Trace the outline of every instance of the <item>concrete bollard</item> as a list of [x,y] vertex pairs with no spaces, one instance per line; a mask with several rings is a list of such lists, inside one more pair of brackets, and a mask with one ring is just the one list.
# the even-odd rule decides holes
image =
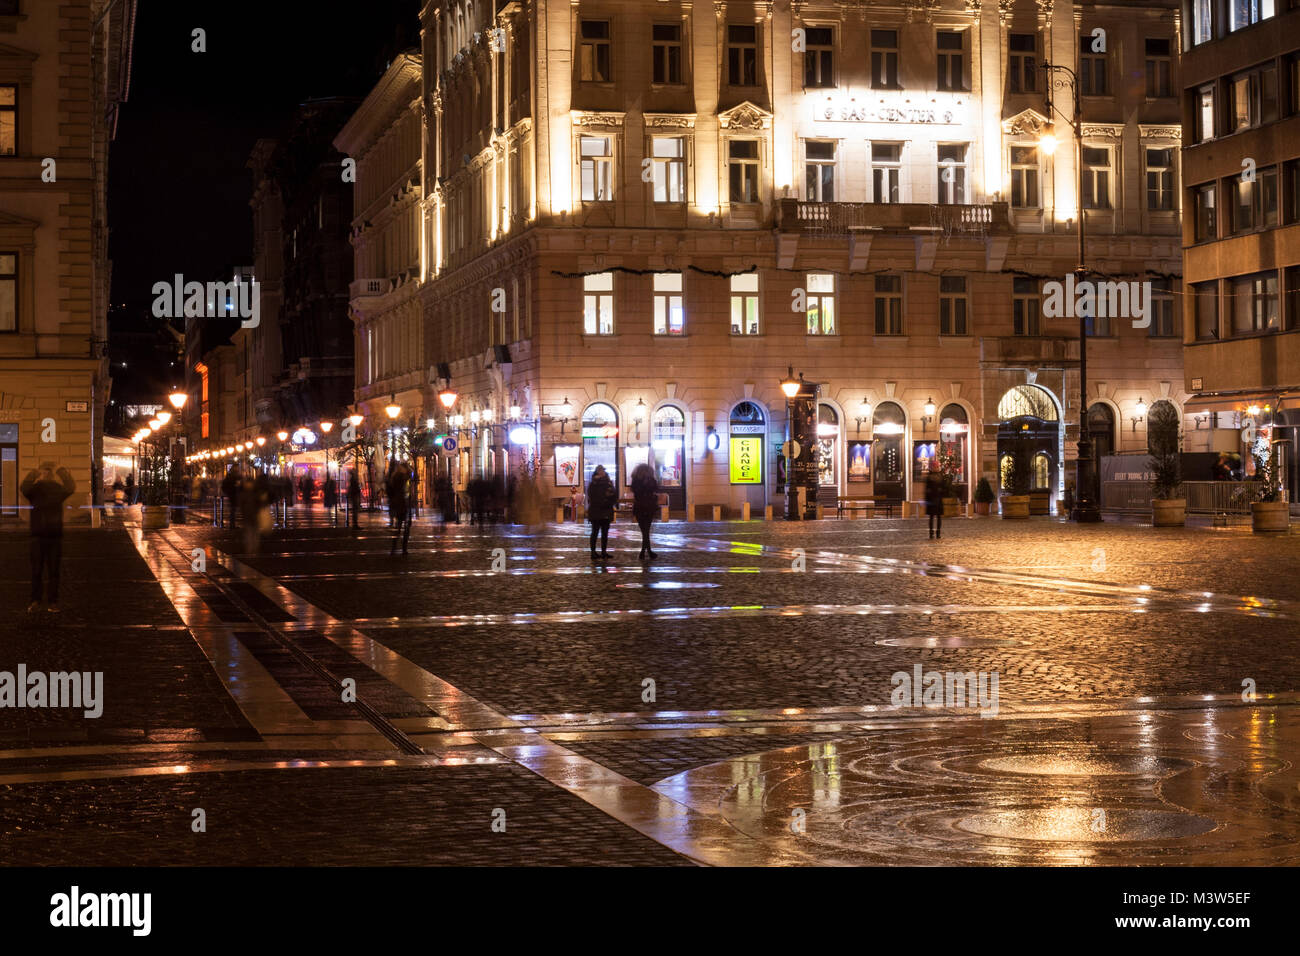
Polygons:
[[820,503],[815,504],[815,514],[816,520],[824,520],[824,505]]
[[905,500],[902,503],[902,509],[901,513],[903,518],[907,518],[911,517],[912,511],[912,502]]
[[722,520],[721,516],[722,508],[719,504],[711,506],[712,514],[712,520],[716,522]]
[[669,505],[660,505],[660,522],[666,522],[669,520]]
[[748,502],[744,502],[742,506],[742,520],[747,521],[751,520],[751,504]]
[[564,521],[564,506],[560,505],[556,507],[555,520],[557,524],[562,524]]
[[764,520],[769,521],[774,520],[774,506],[770,505],[765,505]]

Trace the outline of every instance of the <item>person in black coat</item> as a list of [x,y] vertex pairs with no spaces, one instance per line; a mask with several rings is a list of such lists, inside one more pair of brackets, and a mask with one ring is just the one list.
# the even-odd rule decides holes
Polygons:
[[347,491],[348,511],[348,518],[351,528],[359,528],[359,513],[361,506],[361,488],[357,471],[354,469],[350,471]]
[[[65,467],[55,468],[55,463],[47,461],[26,476],[20,486],[21,493],[31,504],[29,523],[31,538],[30,552],[31,568],[31,603],[28,608],[29,613],[38,611],[43,596],[47,598],[47,610],[57,612],[63,532],[63,515],[64,503],[76,490],[75,480]],[[43,582],[46,593],[42,594]]]
[[617,492],[603,465],[597,465],[593,473],[592,480],[587,490],[587,515],[591,525],[590,544],[591,556],[594,561],[597,557],[596,544],[598,533],[601,539],[601,550],[599,557],[608,558],[608,535],[618,497]]
[[941,538],[941,533],[943,510],[943,482],[941,474],[936,470],[931,470],[926,477],[925,488],[925,503],[929,526],[930,538],[935,539]]
[[410,471],[404,463],[395,461],[390,463],[385,482],[385,488],[388,500],[390,518],[396,531],[389,554],[395,554],[399,540],[402,547],[402,554],[407,556],[410,531],[410,515],[408,493]]
[[234,530],[236,526],[236,511],[242,478],[238,465],[232,465],[223,478],[221,485],[222,494],[227,500],[227,508],[230,529]]
[[641,463],[634,469],[631,478],[631,485],[634,498],[633,505],[633,513],[641,532],[641,550],[639,556],[641,560],[657,558],[651,547],[650,531],[654,519],[659,509],[659,488],[653,470],[649,464]]

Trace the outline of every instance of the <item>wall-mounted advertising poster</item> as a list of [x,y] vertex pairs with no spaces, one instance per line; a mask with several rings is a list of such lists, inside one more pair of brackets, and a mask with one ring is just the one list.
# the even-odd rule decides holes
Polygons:
[[924,481],[930,470],[932,461],[937,468],[936,456],[937,450],[937,443],[933,441],[914,441],[913,476],[913,481]]
[[851,442],[848,447],[848,465],[847,478],[849,482],[867,483],[870,479],[871,442],[867,441]]
[[624,446],[625,461],[624,484],[630,486],[632,473],[639,464],[650,464],[650,446]]
[[576,445],[556,445],[555,450],[555,486],[573,486],[578,484],[579,470],[580,446]]
[[762,435],[742,436],[732,435],[730,439],[730,483],[735,484],[762,484],[763,439]]

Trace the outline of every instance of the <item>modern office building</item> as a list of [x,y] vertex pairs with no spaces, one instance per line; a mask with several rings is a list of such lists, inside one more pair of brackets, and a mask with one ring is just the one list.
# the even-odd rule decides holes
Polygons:
[[[624,486],[635,462],[651,461],[678,512],[700,505],[781,505],[787,401],[779,386],[790,370],[804,378],[813,471],[824,495],[917,498],[921,472],[942,450],[957,456],[963,498],[981,475],[996,484],[1012,437],[1032,435],[1034,485],[1059,495],[1070,476],[1082,418],[1099,454],[1146,450],[1142,408],[1162,400],[1183,408],[1179,175],[1178,9],[1172,0],[1147,4],[774,2],[430,2],[423,10],[418,321],[378,321],[371,291],[354,289],[359,404],[376,432],[395,386],[459,446],[444,462],[459,480],[534,464],[557,497],[603,464]],[[1086,213],[1088,279],[1126,285],[1105,311],[1080,298],[1089,330],[1087,410],[1079,402],[1079,322],[1073,296],[1080,208]],[[385,282],[417,261],[414,246],[362,261],[359,244],[357,279]],[[416,157],[409,145],[402,158],[359,178],[358,188],[382,200]],[[1071,124],[1078,89],[1083,147],[1077,152]],[[448,417],[436,396],[445,389],[458,395]]]
[[1185,296],[1184,302],[1185,376],[1190,394],[1188,443],[1198,450],[1235,453],[1251,465],[1252,435],[1271,444],[1283,463],[1291,502],[1300,498],[1300,474],[1293,451],[1300,434],[1300,4],[1292,0],[1253,0],[1218,4],[1205,1],[1184,4],[1182,46]]

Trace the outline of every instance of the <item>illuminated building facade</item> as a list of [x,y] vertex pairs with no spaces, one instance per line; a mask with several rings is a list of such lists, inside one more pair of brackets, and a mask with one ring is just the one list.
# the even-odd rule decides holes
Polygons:
[[[1099,5],[1050,2],[876,4],[848,2],[449,2],[431,0],[423,10],[420,280],[421,416],[445,421],[436,398],[446,373],[459,396],[450,428],[460,447],[446,462],[457,475],[511,471],[533,454],[557,497],[602,463],[624,488],[635,462],[651,460],[677,512],[705,505],[782,509],[780,447],[787,433],[786,399],[778,386],[790,367],[816,386],[817,469],[824,495],[918,499],[923,469],[944,444],[960,460],[959,493],[966,498],[981,474],[998,484],[1000,444],[1027,425],[1035,436],[1034,485],[1062,491],[1078,437],[1078,318],[1052,311],[1050,282],[1064,282],[1077,266],[1076,216],[1087,207],[1087,266],[1095,280],[1152,283],[1148,325],[1125,314],[1090,315],[1088,422],[1100,454],[1146,449],[1144,428],[1127,428],[1138,401],[1183,403],[1180,286],[1178,11],[1174,2]],[[1045,59],[1077,72],[1082,105],[1083,195],[1069,122],[1074,90],[1041,68]],[[383,336],[358,342],[358,367],[402,344]],[[1057,109],[1055,153],[1043,150],[1049,84]],[[364,411],[376,426],[388,395],[360,390]]]

